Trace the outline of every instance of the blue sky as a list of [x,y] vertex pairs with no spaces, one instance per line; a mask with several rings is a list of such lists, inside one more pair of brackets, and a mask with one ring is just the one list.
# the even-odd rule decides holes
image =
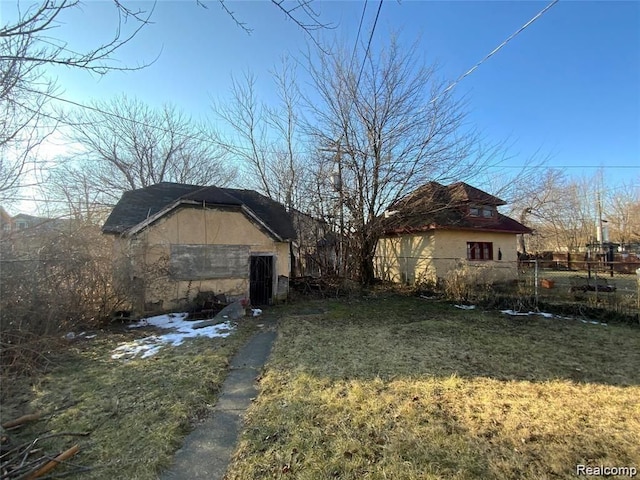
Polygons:
[[[568,166],[570,175],[590,175],[602,166],[605,183],[640,182],[640,2],[595,2],[562,0],[455,87],[456,96],[466,95],[470,111],[469,120],[482,131],[490,142],[511,141],[509,165],[521,165],[539,149],[541,155],[550,155],[548,166]],[[81,102],[109,98],[123,92],[157,106],[170,101],[195,117],[211,117],[210,98],[227,98],[231,76],[250,70],[258,77],[258,92],[267,102],[275,96],[269,73],[283,56],[299,57],[307,47],[308,37],[268,1],[226,1],[229,8],[254,31],[248,36],[220,7],[217,1],[208,2],[208,10],[197,6],[195,0],[174,1],[158,0],[150,25],[117,55],[122,64],[132,66],[158,59],[144,70],[122,73],[116,72],[101,78],[60,68],[50,72],[58,78],[62,97]],[[452,81],[465,72],[549,3],[534,1],[404,1],[387,0],[383,3],[371,47],[374,51],[385,45],[391,33],[399,32],[401,41],[408,45],[417,41],[425,63],[439,62],[441,76]],[[70,47],[107,38],[115,21],[111,2],[87,0],[81,12],[76,12],[54,33],[67,39]],[[313,4],[323,22],[335,24],[335,28],[321,33],[320,42],[340,41],[353,46],[364,5],[362,1],[317,1]],[[379,2],[369,1],[364,19],[360,41],[367,40]],[[8,16],[14,3],[0,0],[0,6]],[[152,6],[150,2],[127,2],[144,9]],[[517,171],[506,167],[505,173]]]

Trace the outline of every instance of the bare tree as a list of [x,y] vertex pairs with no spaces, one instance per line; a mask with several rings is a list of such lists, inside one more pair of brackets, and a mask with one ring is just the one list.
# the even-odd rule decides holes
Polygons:
[[[14,96],[14,92],[0,93],[0,122],[0,175],[0,197],[3,202],[11,202],[21,187],[26,187],[25,180],[37,167],[33,152],[54,129],[57,122],[45,118],[43,110],[47,99],[37,94],[21,92],[19,96]],[[0,72],[0,84],[4,81]]]
[[106,204],[100,190],[95,187],[91,173],[81,166],[72,163],[63,161],[47,172],[47,177],[39,188],[41,197],[47,206],[47,216],[67,219],[85,224],[100,225],[105,221],[111,209],[110,205]]
[[311,114],[308,131],[322,150],[334,150],[338,192],[353,241],[352,250],[360,283],[369,284],[374,280],[373,260],[380,231],[377,220],[388,205],[429,180],[458,180],[481,172],[485,157],[492,152],[479,149],[477,134],[462,131],[465,116],[462,103],[454,99],[437,79],[435,67],[422,65],[417,60],[416,46],[404,50],[393,37],[388,46],[376,56],[368,54],[366,58],[352,60],[352,52],[345,48],[330,55],[321,55],[318,62],[310,61],[309,69],[315,90],[307,102]]
[[546,236],[547,250],[575,252],[596,240],[596,193],[593,187],[593,179],[570,179],[562,186],[563,194],[562,204],[556,209],[550,209],[543,223],[538,230],[543,240]]
[[593,179],[569,179],[559,170],[549,169],[544,172],[529,176],[513,183],[517,186],[518,194],[512,199],[511,208],[514,215],[521,221],[534,229],[534,234],[530,239],[530,245],[526,248],[521,242],[520,249],[525,254],[527,250],[540,251],[561,251],[574,252],[595,240],[596,202],[596,194],[592,187]]
[[[320,13],[315,9],[313,0],[271,0],[271,3],[277,7],[287,18],[295,23],[310,39],[320,50],[325,51],[314,34],[319,30],[335,28],[331,23],[322,21]],[[246,32],[250,34],[252,31],[251,27],[239,19],[237,15],[231,10],[225,0],[218,0],[221,7],[236,23],[236,24]],[[201,7],[208,8],[204,0],[196,0]]]
[[230,154],[242,164],[246,177],[254,179],[252,186],[271,198],[275,198],[275,192],[272,192],[272,184],[269,171],[271,159],[268,142],[266,116],[265,107],[258,101],[255,91],[255,76],[246,72],[242,81],[232,76],[231,87],[231,101],[226,103],[218,101],[213,103],[212,107],[215,114],[226,123],[233,135],[224,141],[225,146]]
[[634,243],[640,243],[640,188],[630,183],[623,183],[616,188],[610,191],[604,192],[604,213],[610,229],[610,239],[625,246]]
[[284,60],[280,69],[273,72],[279,98],[279,104],[267,110],[268,114],[268,122],[276,134],[275,149],[275,161],[272,167],[272,171],[279,189],[279,196],[288,210],[301,205],[300,190],[305,174],[304,164],[305,156],[298,151],[304,146],[299,137],[300,133],[300,122],[299,113],[301,96],[297,86],[294,67]]
[[114,53],[133,38],[148,22],[151,12],[130,9],[119,1],[113,0],[113,6],[119,18],[111,37],[79,50],[72,50],[63,38],[57,38],[51,34],[62,22],[66,13],[81,6],[79,0],[51,0],[32,4],[22,11],[20,2],[17,2],[15,16],[6,15],[7,21],[0,26],[0,125],[0,192],[5,200],[10,199],[13,193],[23,185],[24,178],[34,169],[32,152],[56,126],[57,120],[45,107],[55,90],[54,82],[47,78],[43,69],[48,66],[61,66],[103,74],[111,70],[123,70],[141,68],[143,66],[127,67],[115,62]]
[[73,131],[71,140],[83,146],[81,168],[90,177],[81,181],[89,181],[103,202],[117,200],[123,191],[143,187],[164,181],[225,186],[232,180],[236,172],[234,167],[225,161],[224,153],[213,131],[206,125],[194,121],[174,106],[166,105],[160,109],[154,109],[138,100],[120,96],[110,101],[92,103],[93,109],[79,111],[72,115]]
[[[510,178],[502,178],[503,187],[496,190],[498,194],[507,198],[511,215],[518,219],[524,225],[541,226],[552,221],[555,216],[555,212],[563,210],[565,205],[571,200],[567,188],[567,179],[562,171],[550,168],[544,169],[535,168],[541,165],[534,165],[530,168],[526,166],[517,174]],[[521,254],[528,254],[525,235],[520,235],[518,241]],[[544,228],[536,234],[545,235]]]
[[231,98],[226,102],[214,102],[213,107],[214,112],[229,128],[233,134],[223,142],[230,155],[241,162],[244,172],[244,180],[251,186],[271,198],[282,203],[288,210],[301,207],[301,185],[305,177],[304,161],[306,156],[299,151],[304,145],[300,130],[299,110],[300,96],[295,80],[295,71],[291,64],[284,61],[280,69],[274,72],[273,76],[279,100],[276,105],[271,106],[259,101],[256,95],[255,88],[256,77],[247,72],[241,80],[232,77]]

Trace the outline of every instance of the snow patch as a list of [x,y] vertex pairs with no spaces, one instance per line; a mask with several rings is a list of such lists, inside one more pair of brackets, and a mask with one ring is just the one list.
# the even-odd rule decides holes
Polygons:
[[[526,312],[518,312],[510,309],[508,310],[501,310],[501,313],[506,314],[512,316],[531,316],[535,315],[544,317],[545,318],[552,318],[568,320],[579,320],[575,318],[557,315],[551,313],[545,312],[536,312],[532,311]],[[581,322],[590,324],[606,326],[608,325],[605,323],[590,320],[586,320],[580,319]]]
[[476,306],[474,305],[457,305],[457,303],[454,307],[465,310],[472,310],[476,308]]
[[140,355],[140,358],[148,358],[159,352],[164,345],[178,346],[182,344],[186,338],[205,337],[212,338],[229,336],[234,328],[229,321],[201,328],[193,328],[197,322],[186,321],[187,313],[161,315],[143,319],[128,326],[129,328],[154,327],[172,331],[161,335],[153,335],[122,344],[115,349],[111,355],[111,359],[131,359]]

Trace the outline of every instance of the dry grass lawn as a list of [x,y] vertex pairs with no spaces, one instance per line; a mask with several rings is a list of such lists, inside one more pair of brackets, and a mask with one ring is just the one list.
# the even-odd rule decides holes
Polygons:
[[312,302],[282,308],[279,335],[267,369],[261,381],[261,394],[248,413],[244,432],[227,477],[233,479],[293,478],[298,479],[542,479],[575,478],[577,464],[640,467],[640,329],[625,326],[584,324],[577,321],[523,317],[509,318],[498,313],[458,310],[449,305],[399,296],[380,296],[356,300]]
[[25,458],[26,465],[33,458],[58,454],[78,442],[80,450],[77,455],[51,472],[55,478],[114,480],[157,479],[160,471],[169,466],[184,437],[203,416],[210,413],[227,372],[230,358],[256,328],[256,319],[243,319],[235,333],[226,338],[208,338],[188,339],[179,347],[166,347],[153,357],[128,361],[111,359],[115,347],[123,342],[149,335],[149,330],[118,329],[98,332],[94,340],[79,339],[69,343],[63,351],[48,355],[52,362],[46,374],[28,381],[24,379],[4,386],[1,418],[2,422],[36,411],[45,413],[41,420],[11,433],[14,447],[35,441],[33,457]]

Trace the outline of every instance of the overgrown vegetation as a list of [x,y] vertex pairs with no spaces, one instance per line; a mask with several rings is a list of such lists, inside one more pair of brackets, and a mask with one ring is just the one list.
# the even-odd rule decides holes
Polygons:
[[[516,278],[505,280],[496,277],[493,265],[477,266],[461,261],[457,266],[448,272],[446,278],[436,285],[425,283],[417,284],[414,290],[440,294],[447,299],[457,302],[478,304],[487,308],[500,309],[511,309],[524,312],[543,309],[557,314],[574,316],[585,319],[640,325],[640,313],[637,307],[637,285],[635,276],[619,274],[614,278],[605,278],[602,284],[610,283],[618,288],[606,292],[586,291],[574,288],[577,285],[586,285],[589,281],[593,286],[594,280],[587,279],[587,272],[560,272],[540,269],[537,280],[532,268],[519,269]],[[543,279],[553,282],[552,288],[543,288]]]
[[2,348],[0,356],[0,378],[6,391],[5,382],[17,375],[29,373],[46,362],[46,354],[55,348],[57,338],[76,328],[95,328],[101,325],[120,301],[120,297],[112,285],[112,263],[109,239],[101,235],[99,227],[89,224],[77,223],[67,220],[60,229],[47,229],[45,225],[32,231],[25,230],[12,237],[4,239],[0,245],[2,249],[0,264],[2,279],[0,283],[0,344]]
[[388,296],[306,303],[304,310],[281,319],[279,338],[262,381],[262,393],[249,411],[246,427],[227,476],[232,479],[291,478],[303,479],[332,478],[472,479],[479,478],[574,478],[576,464],[640,466],[640,405],[640,331],[626,326],[583,324],[573,320],[509,317],[490,312],[458,310],[447,304],[422,299]]
[[97,337],[72,340],[65,349],[49,355],[50,363],[47,374],[31,379],[18,379],[12,384],[11,395],[4,395],[1,414],[2,423],[27,413],[42,412],[42,420],[10,433],[13,447],[34,445],[38,452],[53,456],[77,443],[80,451],[70,462],[55,469],[55,475],[86,479],[108,479],[121,478],[156,479],[159,472],[170,465],[173,454],[186,434],[200,419],[211,411],[228,368],[229,359],[255,329],[256,321],[248,318],[241,321],[236,332],[227,338],[208,338],[190,339],[178,347],[166,347],[151,358],[126,361],[112,359],[111,354],[118,344],[149,333],[120,328],[93,332]]

